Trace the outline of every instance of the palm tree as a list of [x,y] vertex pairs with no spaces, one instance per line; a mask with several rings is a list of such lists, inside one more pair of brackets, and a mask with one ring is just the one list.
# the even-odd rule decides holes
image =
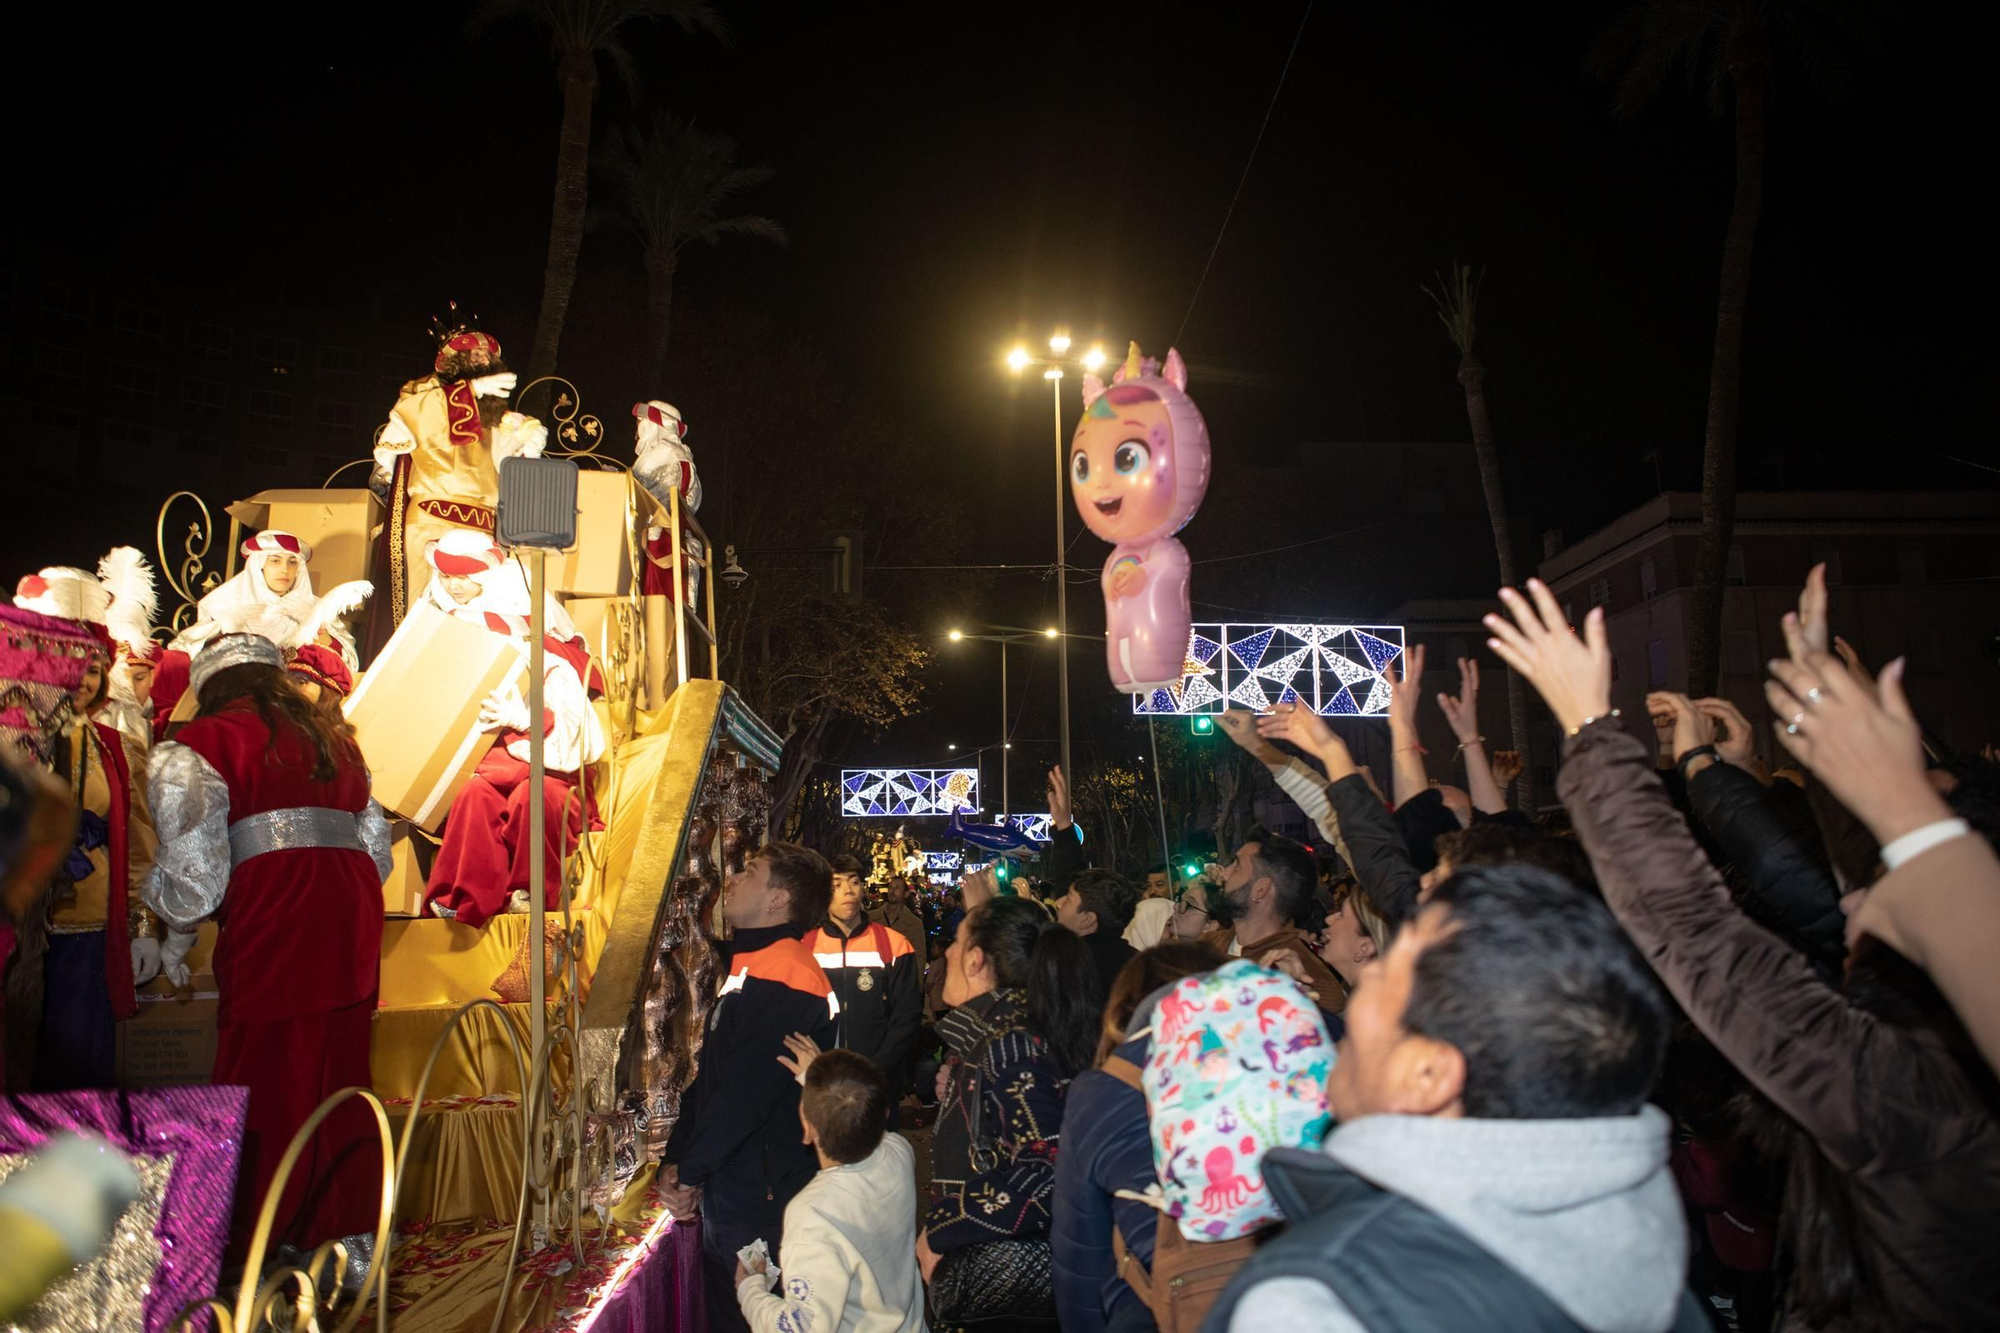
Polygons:
[[1787,48],[1811,83],[1830,93],[1843,81],[1834,40],[1852,28],[1847,5],[1831,0],[1640,0],[1611,23],[1595,40],[1588,62],[1593,74],[1616,82],[1615,111],[1631,116],[1654,102],[1672,74],[1684,66],[1691,88],[1705,87],[1709,108],[1718,118],[1734,109],[1735,196],[1724,239],[1704,441],[1701,519],[1690,610],[1688,689],[1692,694],[1713,694],[1719,673],[1723,587],[1736,503],[1736,452],[1743,329],[1753,250],[1763,197],[1766,145],[1765,110],[1772,80],[1774,48]]
[[542,298],[528,369],[529,380],[553,373],[573,287],[586,212],[592,117],[599,80],[598,57],[603,57],[619,77],[629,82],[635,71],[623,36],[634,21],[674,21],[684,30],[726,40],[726,25],[707,0],[480,0],[467,22],[468,33],[475,36],[504,21],[525,20],[546,33],[563,92],[564,110],[559,142],[553,207]]
[[592,222],[611,222],[631,230],[640,238],[647,281],[647,384],[658,385],[663,377],[669,341],[673,287],[682,247],[698,240],[714,246],[725,236],[755,236],[782,246],[790,243],[786,231],[773,220],[757,214],[723,215],[735,195],[768,181],[775,173],[767,166],[736,166],[737,143],[726,135],[704,131],[661,111],[646,129],[622,127],[612,132],[597,156],[597,170],[608,192],[605,202],[593,212]]
[[[1477,353],[1476,307],[1483,274],[1475,278],[1469,265],[1455,265],[1452,280],[1438,275],[1438,289],[1424,287],[1460,356],[1456,377],[1464,392],[1475,454],[1494,539],[1501,585],[1520,587],[1496,443],[1484,394],[1484,366]],[[1513,745],[1521,754],[1523,762],[1516,799],[1520,809],[1535,810],[1534,767],[1525,683],[1516,672],[1507,672],[1508,713]]]

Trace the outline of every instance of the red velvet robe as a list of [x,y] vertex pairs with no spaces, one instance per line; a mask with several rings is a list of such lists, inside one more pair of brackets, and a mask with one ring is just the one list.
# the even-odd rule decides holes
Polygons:
[[131,777],[120,733],[108,724],[93,722],[98,753],[107,772],[110,805],[107,821],[107,915],[105,929],[105,979],[113,1015],[122,1022],[138,1012],[129,943],[128,911],[129,901],[129,824]]
[[[213,962],[219,990],[215,1081],[250,1087],[244,1175],[239,1181],[232,1248],[240,1250],[285,1148],[307,1115],[326,1096],[343,1087],[371,1085],[368,1038],[378,979],[383,920],[378,869],[367,852],[306,847],[256,855],[235,868],[217,918],[221,926]],[[361,812],[369,801],[368,774],[358,756],[344,757],[332,783],[313,780],[310,741],[290,727],[279,734],[275,764],[266,750],[272,734],[247,698],[188,724],[175,738],[209,763],[230,788],[230,822],[268,811],[314,806]],[[372,1117],[352,1099],[328,1119],[293,1171],[279,1213],[279,1238],[307,1245],[374,1228],[380,1179]]]

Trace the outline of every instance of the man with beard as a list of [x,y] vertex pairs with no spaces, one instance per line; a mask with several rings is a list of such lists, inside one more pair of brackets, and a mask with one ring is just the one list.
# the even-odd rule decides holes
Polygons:
[[505,365],[498,340],[461,322],[447,327],[435,321],[439,346],[432,375],[405,384],[376,442],[374,483],[387,488],[388,520],[385,526],[393,618],[397,624],[426,588],[432,572],[423,555],[428,544],[457,529],[473,529],[493,535],[498,494],[498,464],[507,457],[539,457],[547,440],[542,422],[507,409],[517,378]]
[[1298,929],[1300,918],[1314,908],[1317,873],[1311,854],[1295,841],[1257,830],[1220,869],[1220,880],[1208,888],[1210,912],[1230,923],[1212,930],[1207,938],[1233,957],[1241,956],[1292,976],[1311,990],[1322,1010],[1336,1016],[1345,1008],[1347,990]]

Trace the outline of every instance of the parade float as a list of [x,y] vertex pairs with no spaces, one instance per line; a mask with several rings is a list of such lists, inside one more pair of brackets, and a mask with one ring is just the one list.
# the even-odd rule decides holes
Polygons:
[[[68,1279],[27,1327],[78,1328],[79,1292],[124,1292],[116,1306],[145,1328],[399,1327],[418,1331],[701,1327],[698,1242],[660,1206],[652,1174],[697,1061],[718,965],[704,929],[725,879],[762,842],[780,742],[719,677],[710,546],[692,511],[700,495],[678,411],[658,400],[634,406],[636,467],[608,456],[605,426],[563,379],[522,385],[492,372],[498,345],[462,327],[440,331],[439,374],[407,384],[369,459],[311,489],[269,491],[220,504],[184,491],[162,505],[155,535],[171,613],[154,637],[184,647],[246,585],[245,614],[332,681],[352,666],[345,710],[360,735],[376,798],[394,820],[368,1087],[332,1097],[299,1132],[267,1195],[246,1266],[266,1280],[219,1288],[220,1235],[192,1214],[227,1209],[228,1138],[241,1135],[241,1103],[204,1101],[217,1034],[212,922],[183,961],[183,983],[162,974],[139,988],[137,1015],[118,1024],[116,1093],[55,1094],[0,1127],[0,1166],[62,1126],[100,1132],[145,1164],[143,1212],[174,1245],[130,1236]],[[496,643],[430,607],[417,561],[452,531],[492,530],[493,495],[469,495],[465,447],[498,453],[509,438],[520,455],[562,458],[578,467],[576,546],[547,560],[549,610],[582,645],[576,676],[591,685],[587,729],[604,738],[576,778],[594,818],[578,838],[563,838],[559,887],[474,925],[426,909],[426,876],[445,816],[490,745],[479,703],[506,665]],[[278,1194],[316,1123],[345,1098],[365,1102],[382,1143],[381,1213],[374,1237],[279,1256],[272,1234]],[[373,582],[370,601],[293,599],[293,589],[348,587]],[[250,579],[240,562],[294,557],[298,575]],[[157,1123],[206,1150],[168,1153],[136,1125]],[[156,716],[163,737],[193,712],[185,696]],[[172,652],[161,663],[162,705],[174,690]],[[273,621],[289,598],[314,607]]]

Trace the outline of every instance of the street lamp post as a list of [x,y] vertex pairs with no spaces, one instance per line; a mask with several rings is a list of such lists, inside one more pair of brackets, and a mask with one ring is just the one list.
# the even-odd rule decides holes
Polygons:
[[[1050,358],[1032,357],[1024,347],[1018,347],[1008,356],[1008,364],[1017,374],[1031,365],[1042,365],[1044,378],[1051,383],[1055,450],[1055,571],[1058,587],[1058,634],[1062,642],[1058,665],[1059,727],[1060,764],[1066,778],[1072,778],[1067,644],[1069,633],[1067,620],[1066,531],[1065,493],[1067,453],[1063,435],[1060,390],[1064,373],[1062,359],[1072,345],[1068,335],[1058,331],[1049,338]],[[1085,369],[1095,371],[1105,362],[1103,348],[1094,345],[1080,360]]]
[[958,629],[949,630],[947,637],[954,642],[969,640],[992,642],[1000,644],[1000,703],[1001,707],[1000,760],[1002,771],[1002,798],[1001,823],[1012,813],[1009,783],[1010,717],[1007,700],[1007,644],[1038,638],[1058,639],[1059,631],[1053,627],[1039,632],[1014,631],[991,634],[968,634]]

